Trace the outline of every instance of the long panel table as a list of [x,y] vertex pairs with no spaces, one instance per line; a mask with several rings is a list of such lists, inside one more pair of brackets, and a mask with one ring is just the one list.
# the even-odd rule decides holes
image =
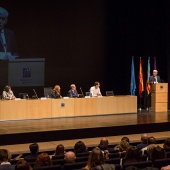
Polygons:
[[100,97],[84,98],[80,98],[58,99],[37,99],[23,100],[25,99],[17,100],[1,100],[0,103],[0,120],[10,120],[31,119],[51,118],[58,117],[66,117],[83,116],[98,115],[113,114],[132,113],[136,113],[137,111],[137,96],[133,96],[125,95],[123,96]]

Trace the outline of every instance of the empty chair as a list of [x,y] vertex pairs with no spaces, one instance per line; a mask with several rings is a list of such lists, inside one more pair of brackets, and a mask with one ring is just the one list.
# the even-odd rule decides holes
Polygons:
[[114,92],[112,91],[106,91],[106,96],[114,96]]
[[148,167],[152,167],[152,161],[142,161],[140,162],[136,162],[128,164],[128,163],[123,165],[123,169],[124,169],[129,166],[134,166],[140,169]]
[[163,167],[169,165],[170,165],[170,158],[165,158],[163,159],[158,159],[153,161],[153,167],[155,167],[161,169],[161,167]]
[[44,87],[44,96],[48,98],[51,97],[52,87]]
[[85,92],[86,96],[91,96],[91,93],[89,92]]
[[87,162],[78,162],[74,163],[70,163],[64,164],[63,168],[65,169],[63,170],[71,170],[80,169],[86,166]]
[[49,166],[46,166],[42,167],[34,168],[34,170],[61,170],[61,166],[59,165],[53,165]]

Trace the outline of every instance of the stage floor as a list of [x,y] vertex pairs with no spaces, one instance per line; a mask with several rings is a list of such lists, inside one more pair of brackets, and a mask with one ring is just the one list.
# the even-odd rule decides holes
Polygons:
[[39,119],[28,120],[6,121],[0,121],[0,135],[7,134],[25,133],[30,132],[37,132],[52,131],[74,129],[83,129],[92,128],[107,127],[122,126],[137,125],[146,124],[161,123],[165,123],[170,122],[170,110],[169,112],[165,112],[155,113],[144,110],[142,110],[137,113],[121,114],[93,116],[73,117],[61,118]]

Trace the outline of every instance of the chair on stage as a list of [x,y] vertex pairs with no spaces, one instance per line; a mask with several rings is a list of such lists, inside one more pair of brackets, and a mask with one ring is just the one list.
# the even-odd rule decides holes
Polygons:
[[106,96],[114,96],[114,92],[112,91],[106,91]]
[[50,98],[51,97],[52,87],[44,87],[44,96],[48,98]]

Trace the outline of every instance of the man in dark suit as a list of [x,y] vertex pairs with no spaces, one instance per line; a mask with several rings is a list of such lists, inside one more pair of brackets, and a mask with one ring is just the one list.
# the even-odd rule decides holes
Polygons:
[[[17,51],[15,37],[13,31],[4,28],[8,20],[8,11],[5,9],[1,7],[0,8],[0,50],[2,56],[3,55],[3,52],[6,56],[9,52],[10,53],[12,54],[10,55],[17,56]],[[1,58],[3,57],[1,56]]]
[[153,75],[149,77],[149,80],[150,84],[154,84],[162,82],[161,81],[160,76],[156,75],[158,74],[158,71],[157,70],[153,70]]
[[70,88],[71,86],[71,88],[68,92],[68,96],[71,97],[79,97],[78,92],[77,92],[75,84],[71,84]]

